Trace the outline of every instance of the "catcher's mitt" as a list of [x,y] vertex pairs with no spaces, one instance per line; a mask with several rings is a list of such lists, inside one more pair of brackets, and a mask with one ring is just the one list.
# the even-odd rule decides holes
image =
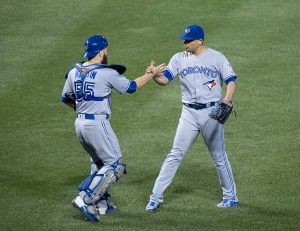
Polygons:
[[214,106],[212,110],[209,114],[209,117],[213,119],[218,121],[220,124],[224,124],[228,118],[231,113],[233,109],[233,105],[231,101],[222,100],[222,101]]
[[76,102],[75,95],[72,93],[68,94],[66,92],[64,96],[66,96],[64,97],[68,99],[68,103],[67,104],[73,107],[74,110],[76,110]]

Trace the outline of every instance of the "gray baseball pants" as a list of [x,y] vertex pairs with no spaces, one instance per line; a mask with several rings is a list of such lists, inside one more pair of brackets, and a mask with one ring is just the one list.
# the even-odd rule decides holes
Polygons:
[[195,141],[200,133],[201,134],[215,164],[223,192],[223,198],[233,199],[237,199],[236,194],[236,187],[230,163],[229,163],[225,149],[224,140],[224,126],[208,116],[212,107],[199,110],[197,110],[183,106],[182,112],[173,143],[173,147],[167,156],[161,168],[159,175],[156,180],[153,189],[153,193],[150,198],[163,203],[163,194],[174,178],[178,168],[182,160],[191,146]]

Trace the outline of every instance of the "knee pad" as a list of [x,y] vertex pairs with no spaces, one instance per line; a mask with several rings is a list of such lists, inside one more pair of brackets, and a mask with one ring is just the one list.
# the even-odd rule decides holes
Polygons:
[[83,191],[87,190],[89,186],[99,170],[104,166],[103,162],[100,160],[95,162],[91,160],[91,168],[90,175],[81,183],[79,187],[79,191]]
[[92,204],[96,203],[105,193],[108,189],[117,179],[114,173],[114,168],[111,166],[105,166],[99,170],[95,175],[87,189],[84,189],[86,190],[80,192],[80,195],[84,202],[89,205]]
[[126,166],[122,159],[120,158],[117,162],[112,165],[108,166],[103,166],[98,172],[94,174],[89,176],[81,185],[80,189],[82,189],[80,193],[80,195],[84,202],[89,205],[92,204],[96,203],[107,191],[110,186],[116,181],[122,177],[126,172],[127,167]]

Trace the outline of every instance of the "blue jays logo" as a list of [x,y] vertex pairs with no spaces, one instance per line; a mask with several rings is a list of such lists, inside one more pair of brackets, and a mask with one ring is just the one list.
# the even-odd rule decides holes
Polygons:
[[213,90],[211,89],[217,85],[217,82],[214,80],[210,80],[212,81],[209,81],[203,84],[204,85],[206,85],[207,86],[209,90]]
[[184,33],[185,32],[186,33],[190,33],[190,29],[189,28],[185,29]]

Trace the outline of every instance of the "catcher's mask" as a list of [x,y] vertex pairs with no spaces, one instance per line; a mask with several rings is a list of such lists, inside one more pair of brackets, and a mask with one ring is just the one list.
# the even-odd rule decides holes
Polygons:
[[83,55],[84,58],[91,58],[97,55],[99,52],[107,47],[108,47],[108,43],[107,39],[103,36],[99,35],[94,35],[90,37],[89,37],[86,41],[84,45],[85,47],[85,52]]

